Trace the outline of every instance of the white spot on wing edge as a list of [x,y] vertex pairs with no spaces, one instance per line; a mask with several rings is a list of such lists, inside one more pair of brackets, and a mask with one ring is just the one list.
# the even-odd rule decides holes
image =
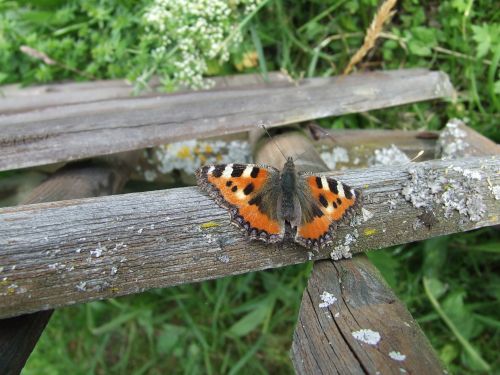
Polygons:
[[322,186],[323,190],[329,190],[329,187],[326,176],[322,176],[321,179]]
[[252,164],[248,164],[245,169],[242,175],[242,177],[246,177],[247,178],[251,177],[251,173],[254,167],[254,165]]
[[228,164],[225,168],[222,174],[222,177],[227,178],[231,178],[231,175],[233,171],[233,164]]
[[345,192],[344,194],[343,184],[341,183],[337,183],[338,194],[341,198],[345,198]]
[[213,166],[210,166],[207,172],[209,174],[210,174],[214,171],[215,167],[216,166],[211,165]]

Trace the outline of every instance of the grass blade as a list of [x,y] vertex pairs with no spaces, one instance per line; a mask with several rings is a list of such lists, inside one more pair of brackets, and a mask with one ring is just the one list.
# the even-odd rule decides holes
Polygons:
[[430,301],[434,308],[441,318],[449,328],[466,351],[475,362],[479,368],[483,371],[490,371],[490,367],[488,363],[487,364],[478,352],[477,352],[467,339],[462,336],[459,330],[451,320],[446,314],[442,308],[440,304],[431,291],[430,284],[430,279],[423,277],[423,283],[425,291]]

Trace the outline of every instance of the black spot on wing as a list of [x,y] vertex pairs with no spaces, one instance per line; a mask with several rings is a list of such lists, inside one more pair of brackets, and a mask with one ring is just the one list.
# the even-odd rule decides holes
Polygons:
[[238,190],[237,186],[233,186],[231,190],[233,191],[231,192],[236,192]]
[[232,168],[233,168],[231,175],[233,177],[241,177],[246,167],[246,165],[240,164],[233,164]]
[[312,207],[312,211],[313,217],[322,217],[324,215],[320,208],[316,205],[313,205]]
[[328,207],[328,202],[325,197],[321,194],[319,196],[319,200],[320,202],[325,208]]
[[332,204],[335,210],[337,207],[337,206],[336,202],[332,202]]
[[254,187],[253,183],[249,183],[244,189],[243,191],[245,195],[249,195],[252,191],[253,193]]
[[254,166],[252,170],[250,175],[252,178],[256,178],[258,175],[260,171],[260,168],[255,166]]
[[340,198],[337,198],[336,201],[339,206],[343,203],[342,202]]
[[318,177],[317,175],[316,179],[316,183],[318,188],[321,189],[323,188],[323,183],[322,185],[321,177]]
[[218,178],[221,177],[226,167],[226,165],[224,164],[220,165],[217,165],[212,172],[212,174],[213,176]]
[[232,181],[230,180],[226,182],[226,186],[229,187],[232,185]]
[[260,195],[258,195],[254,197],[247,203],[250,205],[255,205],[260,206],[262,203],[262,196]]
[[328,179],[328,186],[331,192],[338,194],[337,182],[336,181],[332,179]]
[[347,199],[351,199],[352,197],[351,188],[347,185],[343,184],[344,194]]

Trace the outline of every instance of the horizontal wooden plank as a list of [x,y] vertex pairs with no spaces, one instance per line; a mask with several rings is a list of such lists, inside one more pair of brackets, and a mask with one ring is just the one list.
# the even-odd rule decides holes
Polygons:
[[0,117],[0,170],[4,170],[53,163],[142,148],[179,140],[233,133],[253,129],[261,122],[271,127],[335,115],[364,111],[450,96],[454,91],[445,73],[416,69],[357,74],[345,77],[308,79],[289,87],[254,88],[195,92],[90,102],[47,108],[43,110],[4,115]]
[[[132,163],[139,156],[134,154],[122,155],[113,163],[97,165],[79,163],[75,165],[68,166],[57,172],[33,190],[24,200],[23,204],[35,203],[74,198],[79,198],[114,194],[121,190],[128,177],[130,170],[122,167],[124,163]],[[53,310],[46,310],[39,312],[0,320],[0,374],[19,374],[37,342],[52,314]]]
[[[22,87],[16,84],[0,86],[0,114],[10,114],[28,111],[44,109],[48,107],[59,107],[70,104],[86,103],[134,96],[134,85],[125,80],[106,80],[82,82],[52,83],[27,87]],[[244,74],[228,76],[215,77],[208,79],[214,83],[212,89],[217,90],[231,88],[241,88],[274,86],[281,87],[293,85],[289,77],[279,72],[269,72],[267,81],[259,74]],[[160,79],[153,79],[149,84],[150,91],[144,89],[138,96],[144,97],[149,96],[156,96],[155,91],[161,87]],[[177,92],[188,92],[188,89],[182,88]]]
[[[355,226],[339,226],[336,241],[331,248],[315,253],[290,243],[267,246],[259,242],[248,242],[237,228],[230,224],[227,213],[195,187],[29,205],[0,209],[0,318],[87,301],[140,292],[150,288],[163,287],[294,264],[332,256],[336,258],[359,252],[500,223],[500,200],[495,199],[493,187],[500,185],[500,157],[478,157],[449,161],[434,161],[390,167],[351,171],[335,174],[342,181],[363,191],[364,220],[358,218]],[[434,215],[424,213],[423,204],[431,204]],[[448,209],[451,217],[443,216]]]
[[[443,368],[435,352],[416,322],[406,308],[386,284],[380,274],[364,255],[360,255],[339,262],[325,261],[316,262],[303,297],[292,345],[292,360],[297,374],[350,374],[354,375],[377,374],[443,374]],[[365,341],[359,339],[358,333],[366,333]]]

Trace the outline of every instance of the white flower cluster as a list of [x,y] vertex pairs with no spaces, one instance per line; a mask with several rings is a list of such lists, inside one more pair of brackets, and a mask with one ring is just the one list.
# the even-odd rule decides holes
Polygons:
[[200,166],[208,164],[225,164],[235,162],[245,163],[249,162],[250,148],[248,142],[240,141],[237,140],[228,142],[220,141],[204,141],[191,140],[187,141],[172,143],[163,145],[155,149],[156,157],[158,161],[157,171],[164,174],[172,172],[175,169],[181,170],[189,174],[193,174]]
[[256,9],[261,0],[155,0],[145,13],[146,31],[160,34],[158,40],[159,45],[152,52],[152,58],[164,64],[170,64],[173,69],[170,77],[175,83],[184,85],[194,88],[207,88],[210,83],[202,79],[203,75],[207,70],[207,61],[218,59],[222,62],[229,60],[229,45],[241,42],[242,37],[237,24],[242,17]]

